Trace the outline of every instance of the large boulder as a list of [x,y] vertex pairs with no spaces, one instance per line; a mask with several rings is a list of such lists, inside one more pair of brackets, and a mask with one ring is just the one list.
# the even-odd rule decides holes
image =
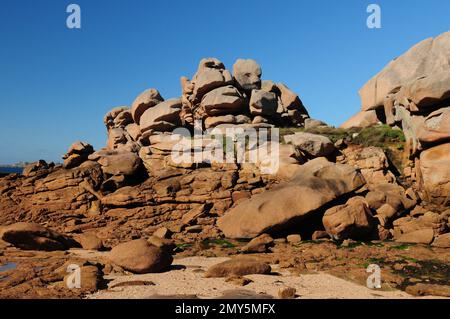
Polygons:
[[380,123],[380,121],[377,116],[377,114],[375,110],[371,110],[369,111],[361,111],[356,114],[349,119],[340,126],[340,128],[348,129],[353,128],[364,128],[376,125]]
[[328,137],[316,134],[309,133],[303,132],[296,132],[295,134],[289,135],[284,136],[285,141],[292,144],[299,150],[311,156],[318,157],[327,156],[331,154],[335,151],[335,147],[332,141]]
[[[225,67],[223,63],[218,59],[209,57],[210,58],[203,58],[199,63],[197,71],[197,74],[203,70],[204,69],[208,68],[213,69],[217,69],[221,70],[225,69]],[[196,77],[197,76],[194,76],[194,80]]]
[[448,202],[450,193],[450,142],[433,147],[422,152],[420,156],[420,169],[419,173],[422,179],[422,187],[426,197],[431,201],[438,203],[443,203]]
[[218,225],[227,238],[253,238],[263,233],[281,229],[306,216],[343,195],[360,188],[365,182],[360,172],[351,166],[331,163],[324,158],[317,158],[301,166],[292,180],[281,184],[277,187],[260,194],[255,195],[248,200],[242,202],[230,210],[218,220]]
[[209,268],[204,276],[210,278],[222,277],[241,276],[255,274],[268,274],[272,271],[270,265],[255,258],[251,257],[237,257],[215,265]]
[[423,125],[419,129],[418,134],[418,138],[422,144],[431,143],[441,143],[450,140],[450,107],[445,107],[447,108],[442,108],[436,111],[431,113],[425,120]]
[[397,242],[406,243],[424,244],[428,245],[433,241],[434,237],[434,233],[433,229],[429,228],[427,229],[422,229],[418,230],[408,233],[402,235],[396,239]]
[[419,78],[444,71],[449,72],[450,66],[448,62],[448,58],[450,54],[450,30],[435,38],[429,38],[417,44],[400,57],[390,62],[381,72],[376,75],[363,86],[359,92],[361,98],[362,108],[363,111],[372,110],[382,106],[386,96],[400,87],[406,85]]
[[158,91],[158,90],[152,88],[145,91],[138,96],[134,101],[131,108],[131,112],[134,122],[138,124],[140,123],[140,119],[143,113],[148,109],[158,104],[164,100]]
[[309,117],[307,112],[302,102],[297,94],[295,93],[284,84],[280,83],[277,83],[276,86],[280,93],[280,99],[284,110],[290,111],[294,111],[296,110],[305,115]]
[[171,131],[181,125],[179,114],[181,110],[181,99],[170,99],[160,103],[153,107],[146,110],[142,115],[140,119],[140,129],[142,133],[150,130],[163,132],[166,131]]
[[[84,292],[88,292],[92,293],[98,290],[102,287],[104,283],[103,276],[104,275],[97,265],[92,265],[87,262],[80,267],[80,285],[79,289],[80,289]],[[69,261],[63,265],[62,269],[58,269],[60,274],[65,274],[64,279],[64,283],[68,283],[69,281],[73,280],[73,273],[67,272],[69,265],[73,262]]]
[[346,204],[333,207],[326,211],[323,217],[323,224],[328,234],[333,238],[338,240],[349,239],[365,239],[367,235],[369,235],[373,228],[374,224],[374,220],[371,211],[363,197],[354,197],[349,199]]
[[[415,81],[407,87],[408,94],[409,99],[419,108],[424,108],[438,104],[439,102],[450,98],[450,68],[448,68],[444,71],[438,72],[430,74],[428,76],[420,78]],[[449,41],[449,54],[450,52],[450,39]]]
[[201,99],[202,96],[208,92],[216,88],[227,85],[232,83],[232,78],[231,73],[227,70],[221,67],[216,68],[203,66],[201,61],[199,68],[196,74],[193,79],[194,87],[194,95],[196,99]]
[[228,115],[213,116],[207,117],[204,122],[205,126],[206,129],[215,127],[222,124],[236,124],[237,122],[236,116],[231,114],[226,114]]
[[83,249],[90,250],[102,250],[103,248],[103,241],[99,238],[98,238],[96,234],[92,233],[87,233],[76,236],[77,242],[79,242]]
[[35,223],[21,222],[4,227],[1,232],[0,238],[6,242],[10,243],[21,249],[28,250],[42,250],[47,251],[66,250],[72,247],[79,247],[78,243],[70,237],[66,236]]
[[[277,179],[284,180],[289,180],[294,177],[301,168],[300,162],[301,158],[298,158],[297,153],[294,146],[290,144],[279,144],[278,149],[278,153],[279,165],[276,174]],[[266,155],[269,157],[266,162],[270,163],[273,158],[270,153]]]
[[114,175],[133,175],[137,173],[141,166],[142,161],[136,153],[125,151],[112,151],[106,153],[102,155],[98,162],[102,167],[103,172],[107,174]]
[[145,239],[140,239],[120,244],[114,247],[109,254],[109,259],[115,264],[130,272],[139,274],[160,272],[167,270],[172,263],[173,257],[165,250],[149,244]]
[[234,113],[244,110],[245,104],[245,100],[239,91],[234,87],[229,85],[215,89],[209,92],[203,97],[201,101],[201,105],[205,110],[208,115],[213,116],[221,115],[225,114]]
[[438,236],[433,242],[433,246],[443,248],[450,248],[450,233],[449,233]]
[[262,90],[253,90],[251,94],[250,103],[250,111],[252,115],[262,115],[271,116],[276,113],[278,105],[277,97],[275,93],[269,92]]
[[242,89],[247,90],[245,91],[250,91],[254,89],[261,89],[261,79],[262,71],[260,65],[256,61],[249,59],[238,59],[233,66],[233,74],[236,81]]

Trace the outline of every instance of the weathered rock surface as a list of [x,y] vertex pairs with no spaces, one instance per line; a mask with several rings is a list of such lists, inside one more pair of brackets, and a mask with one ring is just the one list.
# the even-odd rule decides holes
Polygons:
[[138,96],[132,104],[131,110],[131,114],[135,123],[140,124],[140,119],[143,113],[148,109],[158,104],[164,100],[161,96],[158,90],[152,88],[145,91]]
[[[132,123],[133,121],[131,114],[131,112],[127,106],[119,106],[114,108],[110,111],[104,116],[103,121],[108,131],[112,128],[121,126],[117,124],[124,124],[123,119],[128,118],[127,122]],[[121,119],[116,121],[116,118]]]
[[252,90],[250,102],[250,110],[251,114],[256,115],[265,115],[270,116],[275,114],[277,110],[278,106],[278,102],[275,93],[269,92],[262,90],[258,90],[254,89],[256,90]]
[[169,99],[154,106],[148,109],[141,115],[140,122],[140,129],[142,133],[151,130],[163,132],[166,131],[171,131],[177,127],[180,126],[181,122],[179,116],[181,109],[181,99]]
[[425,119],[423,125],[419,128],[418,137],[421,143],[442,143],[450,140],[450,107],[446,107],[433,112]]
[[44,173],[55,166],[55,165],[50,163],[50,164],[43,160],[41,160],[31,163],[24,167],[23,172],[22,170],[22,175],[29,177],[35,176],[39,174],[39,171]]
[[433,246],[444,248],[450,248],[450,233],[446,233],[448,234],[444,234],[437,237],[435,239],[433,242]]
[[309,155],[316,157],[321,157],[329,155],[335,151],[335,146],[328,137],[320,135],[302,132],[298,132],[292,135],[288,135],[284,136],[285,141],[292,144],[299,150]]
[[446,143],[423,151],[420,156],[420,174],[422,178],[423,185],[423,189],[425,193],[425,197],[432,201],[443,204],[448,203],[450,194],[450,143]]
[[79,141],[77,141],[71,145],[67,153],[63,156],[64,162],[63,167],[67,169],[77,167],[87,160],[89,155],[94,152],[92,145]]
[[[432,106],[450,98],[450,70],[447,64],[447,67],[444,66],[444,70],[440,72],[430,73],[426,76],[419,78],[407,87],[409,99],[420,109]],[[450,34],[447,40],[447,55],[450,50]]]
[[99,238],[93,233],[85,233],[87,234],[83,234],[76,237],[77,242],[79,242],[82,248],[88,250],[101,250],[104,248],[103,245],[103,241]]
[[376,125],[380,123],[380,121],[378,118],[375,110],[370,110],[368,111],[361,111],[356,114],[349,119],[340,126],[340,128],[346,129],[355,128],[363,128],[372,126]]
[[231,86],[225,86],[213,90],[208,93],[202,98],[201,105],[205,110],[207,114],[211,116],[215,116],[224,114],[229,113],[235,113],[243,110],[245,102],[243,97],[235,87]]
[[434,233],[433,229],[428,228],[430,229],[424,229],[418,230],[402,235],[396,239],[396,241],[404,243],[408,243],[429,244],[432,242],[434,237]]
[[373,230],[374,224],[374,219],[370,210],[364,198],[362,197],[354,197],[349,199],[346,204],[333,207],[326,211],[323,217],[323,224],[328,234],[333,238],[338,240],[349,239],[365,239],[368,234]]
[[281,299],[294,299],[296,295],[296,289],[292,287],[284,287],[286,288],[281,288],[278,293],[278,297]]
[[102,167],[103,172],[107,174],[116,175],[134,175],[139,169],[141,165],[141,160],[138,155],[132,152],[122,151],[112,151],[107,153],[98,160],[98,162]]
[[389,63],[386,67],[363,86],[359,92],[361,97],[362,105],[362,110],[365,111],[373,109],[383,105],[383,101],[386,96],[397,88],[419,78],[442,72],[449,72],[449,67],[448,60],[450,44],[450,32],[446,32],[433,39],[433,38],[426,39],[414,46],[403,55]]

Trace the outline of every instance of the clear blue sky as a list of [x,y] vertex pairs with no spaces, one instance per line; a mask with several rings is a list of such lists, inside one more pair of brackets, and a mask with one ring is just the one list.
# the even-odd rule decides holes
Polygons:
[[[129,105],[140,92],[151,87],[158,88],[165,98],[180,96],[179,76],[192,76],[201,57],[218,57],[230,69],[236,58],[253,58],[263,66],[263,78],[284,82],[299,94],[312,116],[337,126],[359,110],[360,102],[357,93],[359,88],[388,62],[422,39],[439,34],[450,29],[450,0],[351,0],[279,1],[251,0],[163,0],[0,0],[0,96],[1,118],[0,163],[42,159],[58,161],[74,140],[86,141],[99,148],[105,144],[106,132],[102,122],[104,114],[114,106]],[[71,3],[80,4],[82,12],[82,30],[71,30],[66,27],[66,6]],[[378,3],[382,9],[382,29],[368,29],[366,25],[366,9],[369,3]]]

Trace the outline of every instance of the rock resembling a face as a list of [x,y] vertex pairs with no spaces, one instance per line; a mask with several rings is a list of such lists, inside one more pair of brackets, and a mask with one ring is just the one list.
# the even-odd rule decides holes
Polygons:
[[246,91],[250,91],[254,89],[261,89],[261,77],[262,73],[260,65],[256,61],[249,59],[246,60],[242,59],[238,59],[233,66],[233,73],[234,77],[239,85]]

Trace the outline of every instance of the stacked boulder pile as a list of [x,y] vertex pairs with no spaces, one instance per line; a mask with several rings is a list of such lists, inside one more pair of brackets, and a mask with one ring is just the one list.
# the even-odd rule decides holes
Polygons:
[[212,128],[224,124],[251,124],[256,126],[266,124],[291,125],[301,126],[309,116],[299,97],[282,83],[275,84],[273,81],[261,81],[262,71],[260,65],[253,60],[238,59],[233,66],[233,76],[225,67],[223,63],[216,59],[210,58],[201,61],[196,73],[191,80],[185,77],[180,78],[183,94],[181,99],[182,105],[181,120],[188,125],[193,125],[199,120],[203,128]]
[[[11,175],[1,180],[1,224],[23,221],[38,223],[53,227],[64,233],[80,233],[92,230],[104,237],[106,245],[112,245],[123,240],[150,234],[163,226],[176,238],[190,239],[216,237],[220,232],[215,223],[217,217],[224,214],[234,203],[263,191],[276,181],[276,177],[261,174],[257,164],[242,165],[236,162],[226,163],[214,163],[207,159],[201,162],[189,162],[175,163],[171,156],[173,147],[178,141],[173,131],[181,127],[194,130],[195,121],[199,121],[201,131],[226,125],[248,128],[269,128],[279,125],[302,127],[308,115],[299,97],[284,84],[261,80],[261,67],[253,60],[237,60],[233,68],[233,75],[215,58],[202,59],[192,81],[182,76],[182,97],[165,100],[157,90],[152,88],[144,91],[132,102],[131,107],[119,106],[110,111],[103,117],[108,136],[105,148],[95,151],[90,144],[79,141],[72,144],[63,158],[63,167],[41,161],[32,164],[24,170],[22,176]],[[284,146],[283,158],[288,165],[296,164],[295,151],[290,147]]]
[[[48,164],[43,161],[36,162],[25,169],[22,175],[10,175],[0,180],[0,225],[11,227],[1,235],[2,239],[24,247],[20,237],[10,237],[18,222],[37,223],[74,238],[91,238],[89,234],[95,233],[94,246],[110,248],[119,245],[133,244],[113,249],[113,262],[136,272],[158,271],[172,263],[163,247],[167,238],[180,242],[199,241],[210,238],[265,238],[268,234],[296,239],[369,240],[389,239],[450,247],[449,170],[448,115],[446,105],[449,86],[444,73],[432,72],[430,78],[440,73],[439,82],[430,82],[430,93],[422,89],[421,100],[414,100],[405,89],[389,90],[389,98],[381,101],[363,98],[364,112],[356,125],[366,125],[370,117],[384,113],[389,122],[386,110],[396,109],[392,124],[401,127],[407,136],[412,127],[400,114],[407,114],[410,118],[423,117],[427,129],[427,141],[418,139],[415,165],[416,173],[405,175],[407,182],[401,182],[383,150],[379,147],[334,143],[326,136],[304,132],[310,126],[327,127],[324,123],[310,118],[299,97],[284,84],[261,80],[261,67],[253,60],[237,60],[231,74],[217,58],[202,59],[192,80],[181,77],[182,97],[165,100],[156,89],[149,89],[140,94],[129,107],[123,106],[112,109],[103,117],[108,136],[105,148],[96,151],[86,142],[75,142],[63,157],[63,165]],[[279,168],[276,174],[266,174],[261,168],[261,162],[254,163],[201,161],[175,162],[171,155],[179,136],[176,129],[181,127],[191,131],[200,130],[206,134],[201,145],[192,145],[192,151],[203,152],[211,130],[233,127],[257,129],[283,127],[295,128],[295,132],[271,141],[279,152],[268,157],[278,156]],[[447,66],[440,59],[442,69],[448,71],[448,33],[432,41],[428,53],[439,58],[447,51]],[[121,251],[149,251],[150,260],[137,260],[135,265],[122,265]],[[39,245],[41,236],[60,242],[62,237],[32,225],[29,232]],[[426,104],[428,115],[417,115]],[[150,245],[138,238],[157,240]],[[28,228],[22,225],[19,230],[26,235]],[[152,247],[161,245],[164,254]],[[383,85],[377,84],[378,95]]]

